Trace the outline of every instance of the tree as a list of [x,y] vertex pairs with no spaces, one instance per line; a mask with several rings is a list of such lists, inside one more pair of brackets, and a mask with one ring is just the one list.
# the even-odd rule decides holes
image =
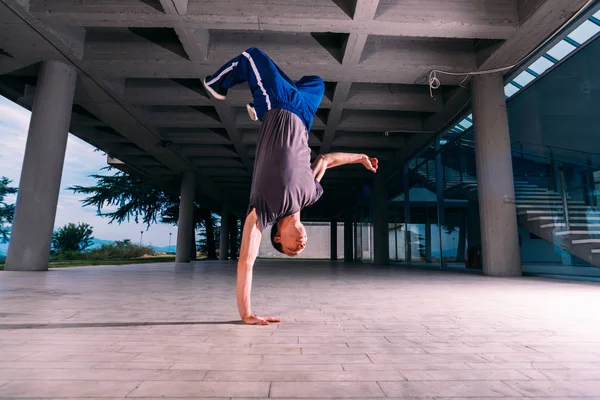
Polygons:
[[57,254],[67,252],[82,252],[92,245],[93,236],[92,238],[93,228],[86,223],[80,223],[76,225],[74,223],[70,223],[56,230],[53,235],[52,240],[52,253]]
[[[83,205],[96,207],[99,216],[109,218],[109,223],[118,223],[127,222],[133,219],[137,224],[140,220],[148,226],[157,222],[177,225],[179,213],[179,196],[175,194],[166,192],[139,178],[122,171],[118,171],[112,175],[92,175],[96,180],[96,185],[87,187],[75,186],[67,188],[75,193],[88,195],[83,201]],[[210,219],[209,224],[212,228],[212,219],[209,211],[195,203],[194,218],[194,229],[204,227]],[[210,227],[206,230],[208,257],[216,259],[216,248]],[[106,207],[117,207],[116,211],[102,212]],[[109,166],[103,170],[113,170],[113,167]]]
[[6,177],[0,177],[0,243],[7,243],[9,239],[10,235],[10,226],[13,220],[15,208],[15,204],[7,204],[5,201],[5,196],[15,194],[17,193],[17,188],[11,187],[8,185],[12,182]]
[[[88,187],[78,186],[69,187],[74,193],[90,195],[83,200],[83,206],[96,206],[99,216],[109,218],[109,223],[115,222],[120,223],[128,221],[132,218],[137,223],[141,220],[148,226],[156,222],[159,217],[163,220],[159,222],[172,223],[177,221],[179,200],[178,196],[164,192],[151,184],[122,171],[118,171],[113,175],[92,175],[96,180],[96,185]],[[110,212],[102,212],[105,207],[117,206],[117,210]],[[114,167],[105,167],[106,170],[110,170]]]
[[220,228],[216,220],[208,210],[204,213],[204,225],[199,229],[200,237],[197,243],[197,248],[199,252],[206,254],[208,259],[217,259],[216,249],[220,244]]

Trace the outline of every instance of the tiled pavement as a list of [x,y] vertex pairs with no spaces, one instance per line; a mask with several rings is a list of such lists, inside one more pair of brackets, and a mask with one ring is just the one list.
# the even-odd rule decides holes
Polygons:
[[72,268],[39,273],[0,272],[0,398],[307,398],[522,399],[600,399],[600,284],[524,278],[510,279],[343,263],[260,261],[255,270],[253,296],[254,311],[283,317],[283,323],[266,326],[240,325],[235,300],[235,263],[199,262],[190,266],[166,264],[133,266]]

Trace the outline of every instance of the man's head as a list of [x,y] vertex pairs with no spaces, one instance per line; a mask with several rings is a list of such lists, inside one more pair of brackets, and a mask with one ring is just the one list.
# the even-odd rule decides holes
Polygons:
[[289,256],[295,256],[301,253],[305,249],[307,242],[307,237],[304,225],[297,219],[292,216],[288,216],[278,219],[273,225],[271,232],[271,241],[274,248],[280,252]]

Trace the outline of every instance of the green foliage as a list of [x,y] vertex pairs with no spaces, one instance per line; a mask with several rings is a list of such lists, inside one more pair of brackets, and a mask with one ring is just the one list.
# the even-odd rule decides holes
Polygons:
[[71,253],[77,253],[82,252],[92,245],[93,236],[92,238],[93,229],[88,223],[80,223],[76,225],[74,223],[70,223],[56,230],[53,235],[52,240],[52,254]]
[[156,251],[152,248],[142,246],[134,244],[129,240],[127,239],[122,241],[116,241],[84,252],[82,251],[66,251],[55,254],[52,258],[52,262],[65,261],[86,260],[93,261],[134,259],[146,256],[156,256]]
[[[75,193],[87,195],[83,202],[83,206],[92,206],[96,208],[99,216],[109,218],[109,223],[115,222],[119,223],[128,222],[132,219],[138,224],[140,220],[148,226],[156,222],[171,224],[177,224],[179,215],[179,195],[166,192],[139,178],[122,171],[118,171],[111,175],[92,175],[96,180],[96,185],[87,187],[75,186],[68,188]],[[194,227],[200,229],[201,242],[199,246],[207,251],[213,242],[207,239],[207,232],[204,228],[205,220],[212,220],[213,228],[216,222],[210,215],[207,209],[195,204],[194,215]],[[116,207],[116,211],[102,212],[106,207]],[[216,257],[213,246],[212,252],[207,252],[210,259]],[[214,230],[214,237],[217,241],[219,237],[218,230]],[[106,167],[105,170],[112,170],[114,167]]]
[[57,252],[52,252],[51,260],[54,261],[67,261],[80,260],[85,259],[85,253],[79,251],[67,250],[69,251]]
[[7,204],[5,201],[5,196],[17,193],[17,188],[11,187],[8,185],[12,182],[8,178],[4,177],[0,177],[0,243],[7,243],[9,239],[10,235],[10,226],[13,220],[15,208],[15,204]]
[[[159,221],[169,223],[177,221],[177,217],[179,200],[177,196],[164,192],[153,185],[138,178],[118,170],[114,175],[92,175],[97,181],[95,186],[88,187],[78,186],[68,187],[75,193],[89,195],[83,202],[83,206],[93,206],[97,208],[99,216],[108,217],[110,223],[115,222],[120,223],[129,222],[131,218],[137,223],[141,220],[148,226],[156,222],[159,217],[168,221]],[[101,212],[106,207],[116,207],[114,212]],[[108,166],[108,170],[113,169]]]
[[127,259],[136,258],[146,256],[156,256],[156,251],[152,248],[134,244],[129,240],[127,239],[122,241],[116,241],[109,244],[104,244],[98,248],[89,251],[84,253],[87,259],[94,260]]
[[[202,254],[208,254],[208,237],[206,227],[204,223],[204,226],[200,228],[199,233],[199,238],[197,241],[197,250]],[[213,235],[215,248],[219,248],[220,244],[220,224],[217,223],[217,219],[213,216],[211,216],[212,228]]]

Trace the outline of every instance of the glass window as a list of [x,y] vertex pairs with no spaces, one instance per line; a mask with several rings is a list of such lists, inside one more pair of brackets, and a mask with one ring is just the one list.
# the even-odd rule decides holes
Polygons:
[[588,20],[587,20],[567,36],[581,44],[585,43],[586,41],[600,31],[600,26],[597,25]]
[[471,127],[472,125],[473,124],[466,119],[464,119],[464,120],[460,122],[460,124],[463,128],[467,129]]
[[505,95],[509,97],[510,97],[520,90],[515,86],[509,83],[505,87]]
[[600,19],[600,10],[598,10],[593,16],[598,19]]
[[541,57],[530,66],[529,68],[535,72],[539,74],[541,74],[554,65],[551,61],[543,57]]
[[514,80],[515,82],[524,87],[525,86],[536,78],[533,75],[526,71],[523,71],[522,73],[517,76]]
[[563,40],[562,40],[546,53],[558,60],[560,60],[563,58],[575,49],[575,46],[572,45]]

